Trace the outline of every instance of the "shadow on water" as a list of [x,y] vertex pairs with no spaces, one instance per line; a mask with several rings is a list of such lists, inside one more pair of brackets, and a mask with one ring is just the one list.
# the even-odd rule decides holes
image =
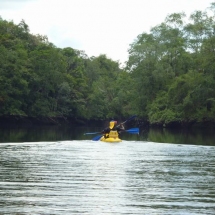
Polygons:
[[[89,132],[98,132],[102,130],[102,128],[94,127],[82,127],[60,126],[32,126],[30,127],[2,128],[0,128],[0,142],[27,142],[50,141],[75,140],[89,140],[100,134],[84,135],[84,133]],[[148,130],[141,130],[139,135],[135,134],[131,134],[124,132],[121,135],[121,139],[125,140],[138,141],[147,141],[163,143],[189,144],[200,145],[215,145],[215,134],[214,130],[183,130],[177,129],[173,130],[169,129],[157,129],[151,128]]]

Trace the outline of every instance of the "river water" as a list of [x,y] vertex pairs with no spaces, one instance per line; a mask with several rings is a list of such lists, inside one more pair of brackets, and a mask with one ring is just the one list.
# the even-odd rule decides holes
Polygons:
[[[51,214],[56,215],[76,214],[99,215],[138,214],[145,215],[190,215],[199,214],[204,215],[215,214],[215,146],[210,145],[175,143],[156,142],[133,136],[119,143],[108,143],[97,141],[93,141],[84,137],[69,139],[69,135],[64,137],[60,133],[63,140],[43,141],[8,141],[11,137],[0,142],[0,215],[19,215],[47,215]],[[19,136],[17,140],[23,139]]]

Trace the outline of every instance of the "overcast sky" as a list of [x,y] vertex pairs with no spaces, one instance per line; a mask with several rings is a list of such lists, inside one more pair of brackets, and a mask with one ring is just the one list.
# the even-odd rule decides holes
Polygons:
[[129,44],[133,42],[138,35],[144,32],[149,32],[151,27],[154,27],[164,21],[168,14],[180,12],[185,12],[187,16],[197,10],[204,11],[215,0],[0,0],[0,16],[5,20],[13,20],[16,25],[23,19],[29,25],[30,33],[35,34],[47,35],[50,42],[61,48],[67,47],[71,47],[75,49],[82,50],[90,57],[105,54],[110,58],[121,63],[127,61]]

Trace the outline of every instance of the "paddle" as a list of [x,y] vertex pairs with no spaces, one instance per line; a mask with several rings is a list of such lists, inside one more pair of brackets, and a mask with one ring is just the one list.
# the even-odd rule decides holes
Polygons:
[[[129,133],[132,134],[139,134],[139,128],[130,128],[132,129],[124,130],[124,131]],[[99,135],[97,136],[92,139],[93,141],[97,141],[101,139],[100,138],[104,135]]]
[[99,135],[97,136],[92,139],[93,141],[97,141],[100,140],[103,135]]
[[[138,133],[139,135],[139,128],[132,128],[137,130],[130,130],[132,129],[126,130],[125,131],[136,134]],[[101,139],[100,138],[104,135],[99,135],[97,136],[92,139],[93,141],[97,141]],[[122,123],[120,124],[125,124],[126,122],[131,120],[137,116],[135,115],[132,116],[126,120]],[[100,132],[95,132],[98,133],[102,133]],[[87,134],[91,134],[89,133],[84,133]]]
[[102,133],[100,132],[91,132],[87,133],[84,133],[84,135],[88,135]]
[[[102,133],[100,132],[91,132],[87,133],[84,133],[84,135],[88,135]],[[136,117],[136,115],[132,116],[130,118],[120,124],[125,124],[126,122],[131,120],[132,119]]]
[[137,116],[135,115],[132,116],[122,123],[120,124],[125,124],[126,122],[131,120]]

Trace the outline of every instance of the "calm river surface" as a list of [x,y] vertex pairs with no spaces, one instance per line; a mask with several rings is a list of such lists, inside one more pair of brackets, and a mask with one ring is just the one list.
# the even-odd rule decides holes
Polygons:
[[75,214],[100,215],[136,214],[147,215],[191,215],[198,214],[205,215],[209,214],[214,215],[215,207],[215,146],[210,145],[174,143],[154,142],[149,140],[137,139],[133,136],[133,140],[128,138],[119,143],[107,143],[95,141],[81,137],[69,140],[67,135],[64,140],[44,141],[8,141],[10,138],[0,142],[0,214],[17,215],[47,215],[51,214],[56,215]]

